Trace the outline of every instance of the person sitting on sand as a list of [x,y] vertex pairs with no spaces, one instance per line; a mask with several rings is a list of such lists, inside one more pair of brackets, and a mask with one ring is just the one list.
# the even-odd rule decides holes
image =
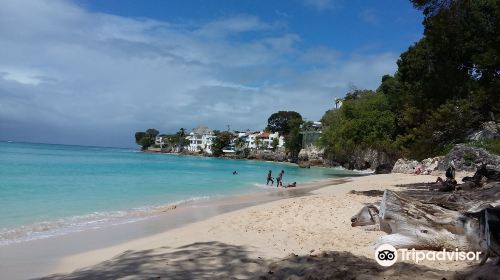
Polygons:
[[415,173],[414,174],[416,175],[420,175],[422,172],[422,167],[421,165],[417,165],[415,169]]
[[283,171],[282,169],[279,175],[276,179],[277,183],[277,187],[283,186],[282,183],[284,173],[284,169]]
[[296,182],[292,182],[294,183],[289,184],[283,188],[289,188],[296,187]]
[[455,188],[457,184],[456,180],[447,178],[445,182],[441,177],[438,177],[435,183],[434,182],[434,187],[432,187],[429,189],[443,192],[449,192],[455,190]]
[[451,162],[447,170],[446,171],[445,176],[446,174],[446,179],[449,180],[454,180],[455,178],[455,170],[454,161],[451,161]]
[[274,183],[274,181],[272,176],[272,172],[270,169],[267,176],[267,180],[266,185],[270,184],[268,183],[271,182],[271,187]]

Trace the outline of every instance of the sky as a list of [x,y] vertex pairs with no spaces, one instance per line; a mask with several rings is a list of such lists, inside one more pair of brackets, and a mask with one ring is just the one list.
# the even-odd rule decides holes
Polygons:
[[134,132],[154,128],[163,133],[173,133],[182,127],[189,130],[201,124],[214,129],[260,130],[266,126],[268,117],[278,110],[293,110],[299,112],[305,119],[315,121],[334,105],[334,99],[353,89],[377,89],[383,75],[395,73],[398,55],[422,37],[422,16],[408,1],[380,0],[168,0],[82,0],[78,1],[46,0],[0,0],[0,140],[120,147],[134,147]]

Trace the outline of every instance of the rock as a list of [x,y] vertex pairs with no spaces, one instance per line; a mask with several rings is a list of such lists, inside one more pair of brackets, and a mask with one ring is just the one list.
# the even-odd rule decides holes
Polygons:
[[377,170],[380,165],[380,170],[388,169],[388,165],[392,167],[394,165],[394,161],[389,157],[387,153],[373,149],[369,148],[368,149],[356,150],[350,157],[346,166],[350,169],[356,169],[360,170],[369,169]]
[[380,166],[379,164],[375,170],[375,174],[386,174],[391,173],[393,166],[389,164],[381,164]]
[[276,161],[281,162],[288,161],[288,157],[286,153],[284,151],[280,150],[276,151],[264,150],[251,150],[246,158],[249,159],[253,159],[269,161]]
[[440,157],[428,158],[423,160],[421,163],[423,167],[423,170],[428,171],[434,171],[438,169],[439,159],[440,161],[443,157],[441,155]]
[[409,160],[401,158],[396,161],[396,162],[392,170],[392,173],[396,173],[411,174],[415,173],[415,168],[420,164],[418,161],[414,160]]
[[436,170],[438,166],[439,160],[444,157],[435,157],[433,158],[427,158],[420,162],[415,160],[409,160],[401,158],[397,160],[392,170],[392,173],[414,174],[417,166],[421,167],[422,174],[429,174]]
[[314,166],[324,166],[326,162],[324,158],[324,149],[319,148],[313,145],[310,145],[300,150],[298,157],[298,162],[299,166],[303,167]]
[[463,144],[456,144],[448,154],[439,161],[438,166],[438,170],[445,171],[453,160],[456,171],[460,171],[475,172],[478,165],[484,163],[489,167],[495,169],[500,169],[500,156],[489,153],[485,149],[481,148],[473,147]]
[[491,122],[486,122],[481,125],[481,129],[472,133],[468,136],[468,140],[474,141],[478,141],[496,139],[500,138],[500,123],[496,123],[495,121],[489,121]]

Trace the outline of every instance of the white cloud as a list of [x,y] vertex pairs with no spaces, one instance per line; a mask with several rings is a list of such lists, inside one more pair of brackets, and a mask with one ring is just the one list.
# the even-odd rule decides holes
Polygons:
[[325,10],[334,8],[334,0],[303,0],[303,1],[305,5],[316,9],[322,11],[320,10]]
[[37,85],[41,82],[41,78],[39,76],[38,78],[39,74],[33,69],[26,70],[20,69],[0,69],[0,77],[1,77],[6,80],[13,81],[23,84],[32,85]]
[[[289,30],[283,23],[265,22],[254,16],[245,15],[219,19],[205,23],[175,24],[146,19],[135,19],[90,12],[67,1],[12,1],[3,1],[0,13],[0,128],[2,139],[16,137],[21,140],[84,143],[110,145],[131,145],[135,130],[157,127],[162,131],[173,131],[182,126],[189,129],[199,124],[204,124],[221,129],[228,123],[235,129],[262,129],[269,115],[276,110],[297,110],[309,119],[318,119],[329,108],[334,97],[343,95],[350,82],[359,87],[376,88],[383,73],[394,73],[396,54],[346,56],[326,47],[304,50],[297,48],[300,37]],[[248,32],[254,34],[246,39],[232,37]]]

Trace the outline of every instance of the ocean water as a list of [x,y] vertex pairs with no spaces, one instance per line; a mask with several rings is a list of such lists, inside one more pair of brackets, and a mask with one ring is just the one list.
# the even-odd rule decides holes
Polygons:
[[[140,153],[132,149],[109,148],[42,144],[0,142],[0,245],[47,237],[92,228],[144,219],[165,210],[170,206],[202,199],[208,199],[231,195],[267,191],[273,191],[264,185],[268,170],[272,170],[275,175],[281,170],[285,171],[284,184],[295,181],[299,183],[329,178],[347,176],[353,173],[339,169],[320,168],[302,169],[293,165],[258,161],[236,160],[174,155]],[[233,175],[232,171],[237,171],[239,175]]]

